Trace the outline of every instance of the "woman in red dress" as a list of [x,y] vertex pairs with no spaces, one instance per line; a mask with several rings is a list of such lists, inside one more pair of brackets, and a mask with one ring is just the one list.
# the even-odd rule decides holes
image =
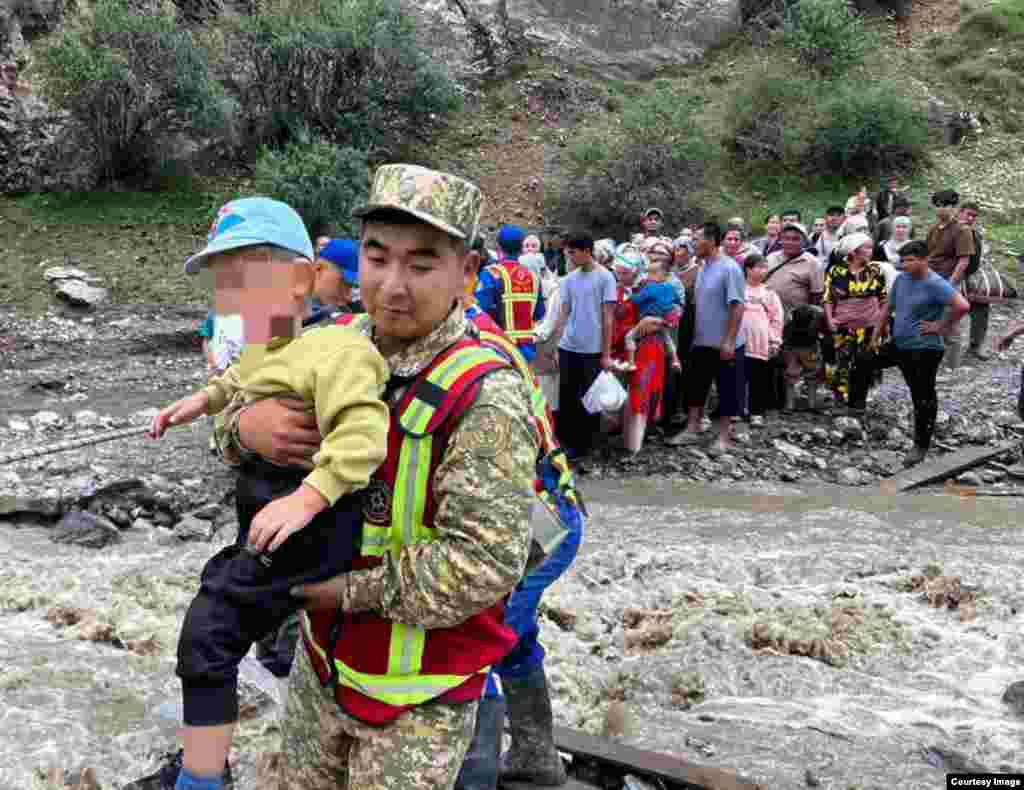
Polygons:
[[618,301],[615,309],[612,344],[613,357],[621,361],[626,361],[625,335],[636,326],[640,325],[643,338],[638,342],[635,360],[636,370],[627,374],[628,399],[622,413],[623,440],[624,448],[633,453],[637,453],[642,446],[648,422],[660,419],[665,382],[667,349],[657,331],[665,324],[662,319],[650,317],[640,320],[637,308],[628,299],[631,288],[639,287],[646,269],[646,260],[643,254],[632,245],[623,245],[613,259],[612,268],[618,282]]

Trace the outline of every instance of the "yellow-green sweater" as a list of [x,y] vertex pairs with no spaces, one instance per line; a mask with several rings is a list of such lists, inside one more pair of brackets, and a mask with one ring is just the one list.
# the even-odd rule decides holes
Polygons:
[[269,397],[288,396],[302,399],[315,413],[322,440],[319,452],[313,458],[315,467],[303,481],[318,491],[332,505],[341,497],[366,486],[372,474],[386,457],[389,414],[382,397],[389,374],[385,360],[369,339],[351,328],[333,325],[308,330],[297,338],[275,338],[265,345],[245,345],[239,359],[220,376],[212,378],[205,389],[210,399],[208,413],[216,415],[236,400],[246,404]]

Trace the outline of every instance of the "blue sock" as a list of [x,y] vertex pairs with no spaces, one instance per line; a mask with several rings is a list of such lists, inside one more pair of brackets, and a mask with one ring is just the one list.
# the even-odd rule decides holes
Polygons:
[[224,782],[222,776],[212,777],[196,777],[183,767],[178,776],[175,786],[175,790],[224,790]]

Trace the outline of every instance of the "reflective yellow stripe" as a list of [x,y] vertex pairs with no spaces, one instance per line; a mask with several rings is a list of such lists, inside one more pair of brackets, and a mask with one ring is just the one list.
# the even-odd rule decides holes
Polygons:
[[530,388],[531,404],[531,410],[542,436],[542,444],[545,449],[554,447],[555,443],[554,432],[548,417],[548,406],[546,399],[533,371],[517,347],[504,336],[498,335],[492,332],[481,331],[480,336],[482,340],[500,347],[509,357],[518,371],[525,377]]
[[[430,373],[427,380],[446,391],[464,374],[476,365],[496,359],[493,351],[484,348],[472,347],[453,354]],[[412,401],[400,417],[401,424],[408,432],[420,434],[424,433],[436,410],[434,406],[414,397]]]
[[[503,283],[504,292],[502,297],[505,317],[505,325],[504,329],[506,336],[512,339],[526,339],[533,341],[535,333],[531,330],[519,330],[515,329],[514,305],[523,302],[528,302],[535,305],[539,295],[539,283],[537,277],[531,276],[532,287],[529,294],[513,292],[511,278],[505,266],[500,264],[496,266]],[[530,315],[532,323],[533,310],[532,306]]]
[[[415,705],[427,702],[460,685],[476,675],[484,675],[491,670],[489,666],[469,675],[441,675],[371,674],[358,672],[339,660],[334,660],[339,674],[339,683],[355,690],[373,699],[392,705]],[[301,622],[311,645],[322,662],[327,663],[328,659],[324,650],[313,637],[311,625],[307,612],[302,611]]]
[[419,674],[422,668],[422,662],[426,639],[426,631],[422,627],[395,622],[393,621],[389,649],[388,676]]
[[402,441],[395,482],[392,506],[391,549],[396,558],[403,545],[410,545],[432,539],[434,533],[423,524],[432,445],[432,437],[428,435],[421,438],[406,435]]
[[362,529],[361,544],[360,554],[363,556],[383,556],[384,553],[389,550],[391,543],[391,530],[389,526],[382,526],[372,525],[364,521]]

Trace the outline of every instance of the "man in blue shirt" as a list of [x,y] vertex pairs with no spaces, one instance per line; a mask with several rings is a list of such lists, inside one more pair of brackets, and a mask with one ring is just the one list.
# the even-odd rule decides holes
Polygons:
[[948,281],[930,269],[928,261],[928,245],[920,240],[903,244],[899,251],[904,271],[896,278],[888,298],[887,310],[876,338],[881,339],[889,333],[889,318],[893,317],[892,342],[878,350],[878,339],[868,352],[858,358],[851,373],[850,406],[855,413],[863,413],[870,382],[875,371],[894,366],[899,368],[910,390],[915,417],[915,445],[904,460],[904,466],[912,466],[924,460],[931,443],[938,408],[936,386],[937,372],[945,351],[944,337],[952,333],[970,308],[969,303]]
[[665,441],[670,445],[692,444],[701,441],[699,432],[707,398],[712,382],[716,382],[719,395],[719,438],[710,450],[714,455],[732,450],[731,433],[732,417],[741,415],[743,407],[742,395],[745,391],[744,360],[745,339],[740,329],[745,300],[745,278],[742,270],[733,258],[721,254],[722,227],[712,222],[704,225],[702,238],[697,247],[697,255],[705,262],[694,284],[694,334],[688,367],[689,391],[689,418],[687,430]]

